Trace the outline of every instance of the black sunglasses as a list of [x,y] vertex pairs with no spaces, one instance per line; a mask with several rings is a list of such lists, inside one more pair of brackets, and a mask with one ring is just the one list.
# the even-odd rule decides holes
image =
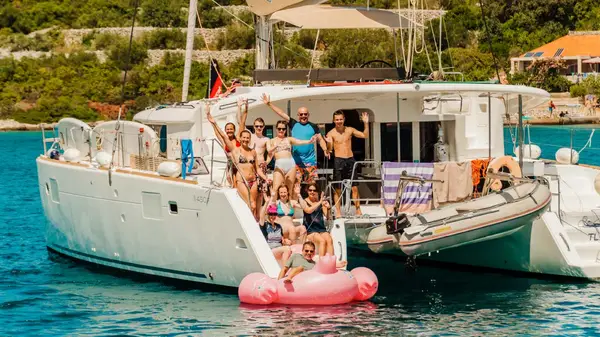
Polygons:
[[314,250],[304,250],[305,253],[314,253]]
[[264,128],[264,125],[255,125],[254,128]]
[[308,192],[315,192],[318,190],[314,189],[308,189]]
[[287,129],[285,128],[277,128],[278,131],[284,131]]

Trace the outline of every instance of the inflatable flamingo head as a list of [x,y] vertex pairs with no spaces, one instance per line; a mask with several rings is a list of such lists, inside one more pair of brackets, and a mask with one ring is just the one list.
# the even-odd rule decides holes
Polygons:
[[358,285],[358,292],[354,299],[354,300],[359,301],[364,301],[369,299],[374,296],[378,289],[378,281],[377,277],[374,272],[367,268],[363,267],[358,267],[351,271],[352,275],[356,278]]
[[253,273],[246,276],[242,281],[238,289],[238,295],[242,303],[255,304],[270,304],[278,300],[277,281],[261,273]]
[[319,273],[324,274],[332,274],[336,272],[337,272],[336,263],[336,256],[334,255],[324,255],[326,256],[319,257],[319,259],[316,264],[313,270],[314,270]]

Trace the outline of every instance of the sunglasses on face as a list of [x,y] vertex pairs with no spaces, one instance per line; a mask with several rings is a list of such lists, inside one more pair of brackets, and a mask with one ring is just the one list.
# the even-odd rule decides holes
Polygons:
[[277,128],[278,131],[284,131],[287,129],[285,128]]
[[308,113],[299,113],[298,116],[301,117],[307,117],[308,115]]
[[304,250],[305,253],[314,253],[314,250]]
[[315,192],[318,190],[314,189],[308,189],[308,192]]
[[255,125],[254,128],[264,128],[264,125]]
[[268,216],[277,216],[277,213],[269,213]]

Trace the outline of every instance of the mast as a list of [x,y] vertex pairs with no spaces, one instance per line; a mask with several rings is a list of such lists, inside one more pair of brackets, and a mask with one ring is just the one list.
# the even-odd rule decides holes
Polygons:
[[188,97],[189,81],[191,71],[192,59],[194,47],[194,33],[196,17],[197,5],[197,0],[190,0],[189,7],[188,20],[187,35],[186,46],[185,59],[183,80],[182,93],[182,102],[186,102]]
[[265,15],[266,16],[258,16],[256,23],[255,29],[256,33],[256,54],[255,69],[269,69],[269,64],[270,46],[272,25],[269,21],[269,17]]

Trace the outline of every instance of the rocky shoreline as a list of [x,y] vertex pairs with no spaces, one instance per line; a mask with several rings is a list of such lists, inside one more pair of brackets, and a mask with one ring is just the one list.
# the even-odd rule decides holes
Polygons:
[[[5,120],[0,120],[0,132],[13,131],[41,131],[42,124],[35,124],[21,123],[11,119]],[[43,126],[44,130],[52,130],[56,127],[57,123],[44,123]],[[88,122],[91,127],[97,126],[96,125],[104,121]]]

